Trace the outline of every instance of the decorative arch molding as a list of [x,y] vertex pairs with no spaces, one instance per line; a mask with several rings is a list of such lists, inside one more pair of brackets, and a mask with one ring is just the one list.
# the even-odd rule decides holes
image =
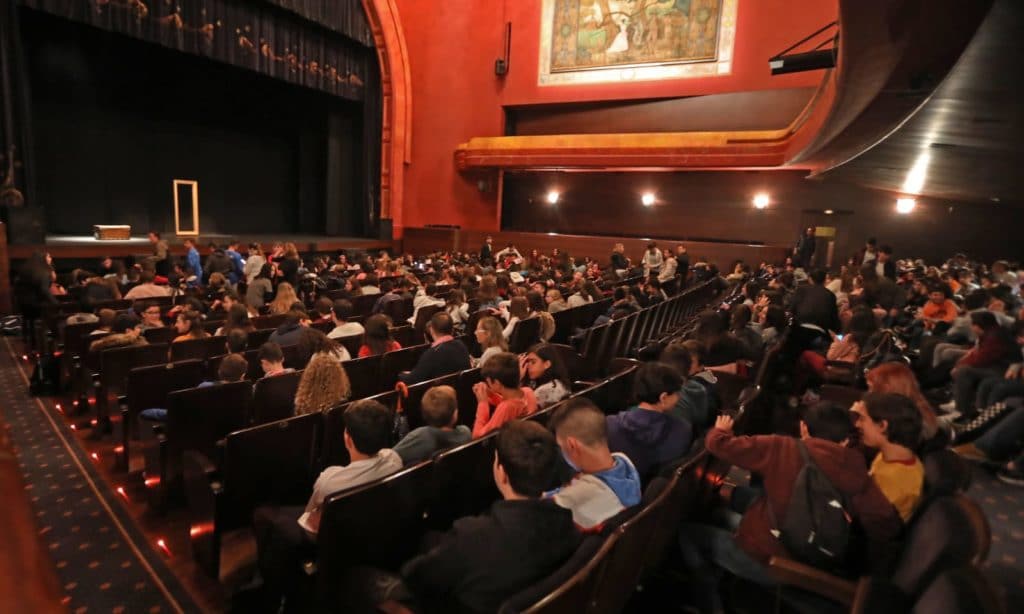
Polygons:
[[404,190],[404,167],[411,162],[412,91],[409,58],[396,0],[362,0],[377,51],[380,65],[382,105],[381,144],[382,155],[381,166],[381,219],[391,219],[396,236],[401,236]]

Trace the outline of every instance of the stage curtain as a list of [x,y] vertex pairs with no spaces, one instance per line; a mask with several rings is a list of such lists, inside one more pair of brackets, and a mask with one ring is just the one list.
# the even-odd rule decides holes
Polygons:
[[369,63],[377,61],[375,54],[367,45],[365,16],[354,10],[358,2],[345,0],[335,9],[325,8],[331,1],[297,0],[177,0],[173,3],[156,0],[20,0],[22,5],[68,19],[259,72],[272,77],[355,101],[363,101],[365,94]]
[[[34,180],[32,174],[32,125],[23,50],[20,39],[20,31],[16,0],[0,0],[0,209],[5,210],[33,203]],[[13,221],[9,216],[4,217],[9,224]]]
[[368,47],[373,47],[374,43],[361,0],[263,0],[277,6],[301,16],[306,19],[343,35]]

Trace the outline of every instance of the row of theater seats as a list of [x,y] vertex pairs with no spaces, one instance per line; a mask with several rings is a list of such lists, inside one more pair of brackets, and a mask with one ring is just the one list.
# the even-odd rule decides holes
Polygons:
[[[109,394],[121,393],[121,443],[119,462],[122,469],[128,468],[137,416],[144,408],[163,407],[169,409],[168,420],[153,437],[149,432],[137,434],[144,438],[145,480],[151,503],[160,511],[180,493],[181,453],[190,448],[206,452],[229,432],[292,415],[294,395],[301,373],[257,381],[254,393],[249,382],[208,388],[193,388],[203,379],[210,379],[224,356],[197,357],[175,362],[167,362],[167,347],[159,343],[146,346],[103,350],[97,353],[96,397],[97,415],[103,415]],[[346,361],[343,365],[353,386],[351,399],[365,398],[388,391],[393,385],[399,372],[412,368],[427,346],[421,344],[382,355]],[[699,287],[615,324],[639,324],[652,331],[676,325],[698,311],[706,301],[707,287]],[[461,416],[464,423],[471,424],[476,407],[470,386],[478,379],[475,370],[469,370],[459,381]],[[604,374],[613,361],[604,359],[601,369],[582,368],[594,362],[581,359],[567,346],[561,350],[575,379],[592,379],[599,371]],[[597,315],[598,303],[566,311],[566,321],[589,325],[588,319]],[[606,347],[604,331],[613,327],[607,325],[588,330],[580,336],[588,347]],[[255,355],[250,355],[251,376],[257,376]],[[295,348],[285,348],[287,365]],[[625,354],[629,346],[620,346],[616,353]],[[208,352],[215,351],[212,343],[205,346]],[[416,427],[419,423],[414,416],[410,421]]]

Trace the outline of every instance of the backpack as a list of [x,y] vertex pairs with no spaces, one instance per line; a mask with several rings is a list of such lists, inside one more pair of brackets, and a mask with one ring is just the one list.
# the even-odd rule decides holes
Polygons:
[[796,477],[791,498],[780,524],[770,504],[768,506],[769,517],[773,527],[772,533],[776,536],[795,559],[818,568],[827,570],[843,567],[851,531],[851,519],[845,510],[844,497],[811,458],[803,442],[798,439],[797,443],[804,465]]

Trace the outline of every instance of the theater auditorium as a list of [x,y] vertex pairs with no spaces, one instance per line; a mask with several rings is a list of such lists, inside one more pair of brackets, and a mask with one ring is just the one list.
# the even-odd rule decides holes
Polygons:
[[387,613],[1005,614],[1024,610],[1024,254],[1014,232],[1024,227],[1024,80],[1024,3],[1010,0],[0,0],[0,493],[0,611],[7,613]]

